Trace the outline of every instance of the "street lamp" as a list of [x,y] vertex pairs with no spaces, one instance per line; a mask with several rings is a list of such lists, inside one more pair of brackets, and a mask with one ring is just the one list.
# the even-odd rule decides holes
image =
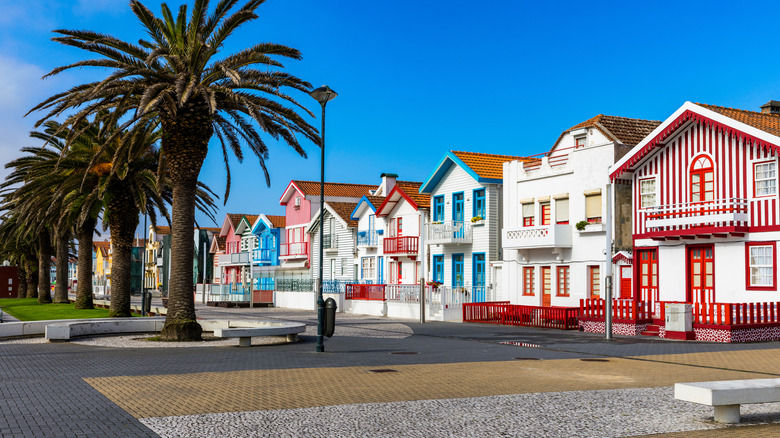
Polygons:
[[318,287],[317,310],[318,318],[317,339],[316,352],[324,352],[323,334],[324,332],[324,311],[323,288],[323,251],[324,229],[324,192],[325,150],[325,109],[327,102],[336,97],[337,93],[325,85],[313,90],[309,93],[313,98],[319,102],[322,108],[322,125],[320,142],[321,150],[321,168],[320,191],[319,241],[318,263]]

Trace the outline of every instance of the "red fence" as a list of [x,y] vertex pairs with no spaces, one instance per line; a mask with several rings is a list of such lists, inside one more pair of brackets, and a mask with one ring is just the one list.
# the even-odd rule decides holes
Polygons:
[[368,300],[385,301],[385,284],[347,284],[345,288],[345,300]]
[[[612,311],[612,318],[623,320],[647,320],[652,319],[652,308],[649,302],[628,300],[613,300]],[[582,299],[580,302],[580,316],[588,318],[605,318],[606,312],[606,301],[602,299]]]
[[495,324],[549,328],[553,328],[566,330],[578,328],[579,308],[529,306],[508,304],[508,302],[487,302],[483,303],[463,303],[463,322],[491,323]]
[[418,243],[419,237],[415,236],[403,236],[401,237],[391,237],[383,239],[383,248],[384,254],[418,254]]
[[771,303],[693,303],[693,323],[720,325],[776,324],[780,323],[780,303],[775,302]]

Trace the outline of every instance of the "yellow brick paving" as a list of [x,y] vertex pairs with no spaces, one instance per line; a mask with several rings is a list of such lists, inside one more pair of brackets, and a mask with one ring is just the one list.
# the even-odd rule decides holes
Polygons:
[[[244,411],[289,409],[347,404],[455,398],[545,392],[670,386],[676,382],[766,378],[777,376],[744,371],[780,372],[780,349],[748,351],[649,356],[634,360],[627,358],[611,358],[606,362],[588,362],[572,359],[529,361],[473,362],[462,363],[258,370],[169,375],[127,376],[84,379],[93,387],[136,418]],[[394,369],[394,373],[370,373],[370,369]]]

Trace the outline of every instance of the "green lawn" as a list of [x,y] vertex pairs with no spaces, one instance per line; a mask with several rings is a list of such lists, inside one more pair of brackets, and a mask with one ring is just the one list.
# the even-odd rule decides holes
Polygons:
[[39,304],[35,298],[24,298],[22,299],[0,299],[0,307],[2,311],[13,316],[22,321],[70,319],[107,318],[109,314],[109,309],[75,309],[74,303],[64,304]]

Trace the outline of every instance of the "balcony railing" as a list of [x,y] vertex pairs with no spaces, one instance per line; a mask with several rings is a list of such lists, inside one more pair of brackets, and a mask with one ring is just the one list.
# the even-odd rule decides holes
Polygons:
[[246,265],[250,264],[250,252],[238,252],[240,253],[225,254],[219,255],[218,260],[219,265],[227,266],[230,265]]
[[647,228],[656,228],[673,226],[700,225],[719,223],[745,222],[749,220],[748,209],[748,200],[741,198],[730,198],[717,200],[663,205],[644,209],[639,212],[645,215]]
[[357,246],[377,246],[378,242],[378,238],[379,234],[374,230],[360,230],[357,234]]
[[257,249],[253,251],[253,260],[260,263],[271,262],[273,261],[276,250],[275,248],[260,248],[262,249]]
[[298,242],[294,243],[280,244],[280,256],[290,258],[299,258],[308,256],[308,242]]
[[419,236],[403,236],[401,237],[391,237],[383,239],[383,250],[384,254],[403,254],[416,255],[418,252],[418,248]]
[[449,244],[472,243],[472,229],[471,224],[463,221],[444,221],[431,223],[426,225],[427,235],[427,243],[432,244]]
[[568,248],[572,247],[572,229],[571,225],[559,225],[548,225],[531,227],[509,228],[503,230],[503,246],[506,248],[518,249],[535,248]]

